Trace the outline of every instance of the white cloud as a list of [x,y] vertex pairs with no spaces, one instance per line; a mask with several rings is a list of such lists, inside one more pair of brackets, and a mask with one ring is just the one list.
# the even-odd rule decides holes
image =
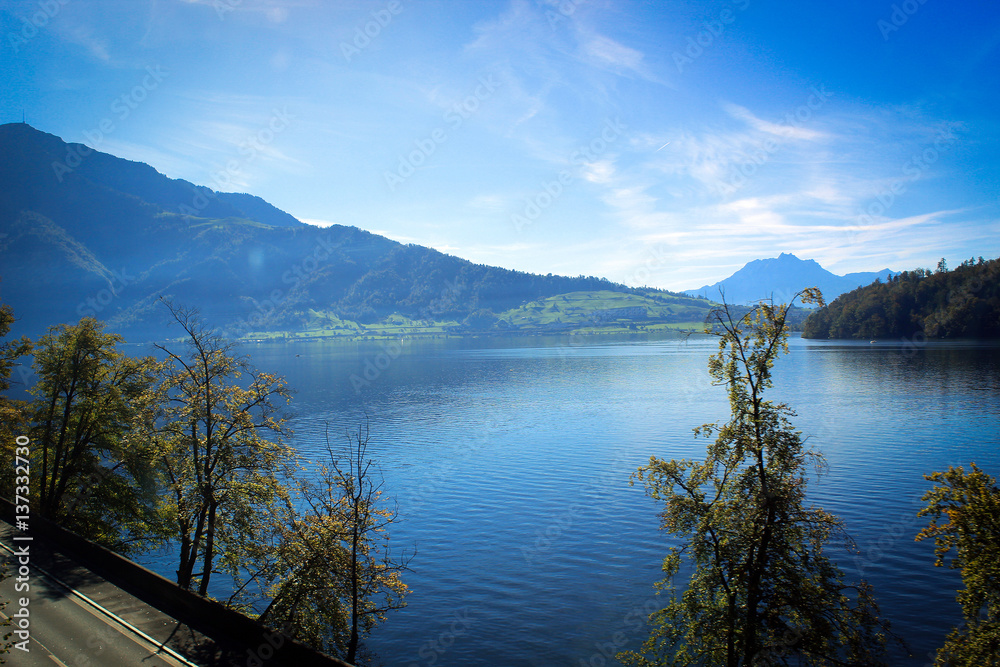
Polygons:
[[296,217],[301,222],[311,225],[321,227],[329,227],[340,223],[324,219],[310,218]]
[[584,179],[592,183],[601,184],[606,184],[611,183],[615,175],[615,167],[613,159],[604,159],[585,164],[582,168],[582,172]]
[[742,121],[752,128],[757,131],[786,139],[807,140],[817,140],[825,137],[825,133],[799,125],[794,125],[788,122],[776,123],[764,120],[756,116],[747,108],[734,104],[726,104],[723,108],[734,118]]
[[636,50],[621,44],[603,35],[597,34],[591,34],[585,38],[581,48],[583,53],[589,61],[599,66],[606,67],[616,71],[630,70],[648,76],[647,70],[644,66],[642,53]]

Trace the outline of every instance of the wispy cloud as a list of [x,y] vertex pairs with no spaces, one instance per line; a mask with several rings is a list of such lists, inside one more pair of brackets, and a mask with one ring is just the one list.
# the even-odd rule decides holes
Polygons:
[[619,75],[630,76],[634,75],[650,81],[660,81],[647,65],[643,53],[638,50],[622,44],[585,26],[577,25],[577,32],[579,41],[578,52],[582,61],[596,67]]
[[761,133],[767,134],[786,139],[805,140],[814,140],[824,138],[824,133],[806,127],[794,125],[790,123],[776,123],[764,120],[756,116],[748,109],[742,106],[734,104],[725,104],[724,108],[733,118],[743,121],[751,128]]

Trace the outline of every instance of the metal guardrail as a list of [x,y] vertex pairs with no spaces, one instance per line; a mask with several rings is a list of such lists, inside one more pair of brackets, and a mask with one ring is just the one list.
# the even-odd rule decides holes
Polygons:
[[[209,638],[244,647],[243,658],[247,663],[267,667],[291,666],[298,667],[354,667],[349,663],[322,653],[224,605],[182,588],[172,581],[132,561],[45,519],[36,515],[31,518],[31,534],[38,540],[43,540],[52,548],[150,605]],[[14,504],[0,496],[0,517],[13,524]]]

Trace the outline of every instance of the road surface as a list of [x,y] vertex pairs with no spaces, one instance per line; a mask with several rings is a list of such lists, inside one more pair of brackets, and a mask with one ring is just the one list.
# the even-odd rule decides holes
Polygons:
[[[154,667],[190,667],[196,664],[162,643],[170,639],[173,646],[195,641],[186,627],[63,556],[49,551],[38,541],[13,541],[15,531],[7,524],[0,521],[0,559],[7,563],[9,576],[0,583],[0,600],[8,601],[3,614],[14,619],[14,631],[27,617],[29,638],[23,646],[27,651],[14,647],[3,657],[8,664],[27,667],[93,667],[105,665],[138,665]],[[18,575],[21,561],[27,559],[30,570],[27,578]],[[25,636],[14,633],[13,641],[20,643]],[[26,544],[29,551],[27,556],[20,554]]]

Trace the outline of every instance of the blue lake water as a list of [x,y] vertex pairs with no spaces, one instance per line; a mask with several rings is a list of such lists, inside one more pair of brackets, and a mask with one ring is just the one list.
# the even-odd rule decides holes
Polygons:
[[[283,375],[297,392],[292,404],[295,447],[308,458],[320,455],[328,422],[333,443],[347,443],[344,433],[368,418],[372,432],[369,453],[380,463],[388,491],[398,500],[400,520],[391,533],[397,549],[417,547],[406,579],[412,590],[408,604],[376,629],[368,642],[387,665],[604,665],[616,651],[638,647],[648,633],[644,617],[658,604],[652,592],[670,539],[658,530],[657,505],[627,481],[631,472],[651,456],[701,458],[707,441],[693,437],[692,428],[729,417],[725,390],[710,384],[706,360],[717,348],[714,337],[698,336],[658,340],[582,337],[419,341],[408,343],[311,343],[251,346],[247,349],[258,368]],[[933,566],[933,544],[912,541],[924,522],[914,516],[928,487],[923,474],[974,461],[993,475],[1000,475],[1000,358],[997,347],[969,342],[911,345],[792,340],[790,353],[777,362],[772,398],[788,402],[798,413],[795,424],[826,457],[830,470],[809,485],[809,499],[841,517],[861,552],[853,555],[831,545],[849,579],[868,578],[893,629],[909,643],[915,658],[896,650],[893,664],[922,665],[960,615],[956,600],[957,573]]]

